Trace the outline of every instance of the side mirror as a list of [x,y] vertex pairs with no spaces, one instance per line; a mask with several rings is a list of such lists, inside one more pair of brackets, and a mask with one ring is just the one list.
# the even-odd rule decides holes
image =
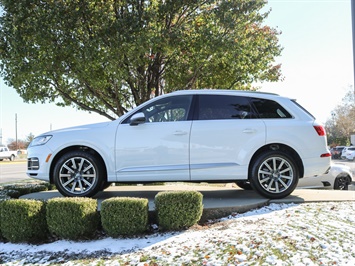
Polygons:
[[130,125],[133,126],[134,126],[145,123],[146,121],[146,119],[144,113],[140,112],[135,114],[130,118]]

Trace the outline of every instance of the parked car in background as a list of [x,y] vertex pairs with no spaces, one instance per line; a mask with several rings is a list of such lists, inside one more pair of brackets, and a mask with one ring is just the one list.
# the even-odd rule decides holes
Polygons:
[[342,150],[346,147],[344,146],[337,146],[332,148],[331,149],[331,155],[332,159],[339,159],[341,158]]
[[353,180],[353,175],[351,171],[350,167],[342,164],[332,164],[331,167],[327,173],[323,175],[311,177],[308,177],[300,179],[297,188],[310,188],[319,189],[323,188],[325,189],[344,190],[348,190],[348,186]]
[[7,160],[13,161],[17,156],[17,152],[15,151],[10,151],[7,146],[1,145],[0,146],[0,161],[3,161],[5,159],[9,159]]
[[344,160],[345,158],[346,160],[346,153],[349,147],[345,146],[347,147],[344,147],[341,153],[341,154],[340,158]]
[[[297,188],[308,189],[325,189],[344,190],[348,190],[348,186],[351,182],[355,181],[352,173],[350,167],[342,164],[332,164],[328,172],[325,174],[317,176],[300,178],[298,183]],[[251,184],[247,181],[237,181],[236,184],[240,187],[246,190],[252,190]]]
[[355,146],[351,146],[353,147],[349,147],[347,150],[346,155],[345,155],[347,160],[354,161],[355,159]]
[[331,155],[327,146],[325,129],[317,120],[294,100],[274,94],[246,91],[224,90],[187,90],[174,92],[154,98],[130,111],[115,121],[58,130],[42,134],[33,139],[28,149],[28,164],[27,173],[30,177],[45,180],[55,184],[59,192],[66,196],[91,197],[113,182],[125,182],[136,183],[181,181],[186,182],[233,182],[237,180],[249,180],[256,191],[267,198],[283,198],[290,194],[296,187],[299,177],[321,175],[329,169]]

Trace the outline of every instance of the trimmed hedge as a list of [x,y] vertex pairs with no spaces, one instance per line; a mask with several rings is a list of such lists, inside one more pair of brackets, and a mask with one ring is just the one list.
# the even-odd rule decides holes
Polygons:
[[106,233],[112,237],[116,237],[120,235],[131,235],[138,234],[142,233],[146,231],[148,226],[148,199],[141,198],[121,197],[117,197],[104,200],[101,204],[101,218],[102,226]]
[[46,209],[47,211],[47,223],[49,231],[53,234],[61,238],[73,240],[88,238],[94,234],[99,227],[100,219],[97,209],[97,202],[95,199],[87,198],[77,198],[55,198],[48,200]]
[[4,239],[3,238],[2,236],[1,225],[2,221],[1,223],[2,218],[1,220],[2,209],[2,206],[4,201],[5,200],[0,198],[0,240]]
[[46,182],[41,182],[37,183],[33,183],[17,184],[4,185],[0,186],[0,199],[18,198],[23,195],[32,193],[37,192],[51,190],[56,188],[52,185]]
[[176,230],[186,228],[191,226],[197,223],[201,217],[203,210],[203,206],[202,202],[203,196],[200,192],[196,191],[169,191],[167,192],[159,192],[155,197],[155,206],[157,213],[159,227],[160,227],[164,230]]
[[[0,200],[0,237],[11,242],[32,242],[42,240],[48,237],[50,233],[59,238],[75,240],[82,239],[90,239],[100,228],[100,215],[97,209],[97,200],[89,198],[54,198],[45,202],[37,200],[20,199]],[[143,198],[121,197],[117,197],[105,200],[101,203],[101,222],[103,230],[110,236],[115,237],[122,235],[132,235],[144,233],[148,229],[149,217],[148,199]],[[177,230],[189,227],[197,223],[201,217],[203,209],[202,200],[203,197],[201,193],[196,191],[173,191],[171,192],[160,192],[156,195],[155,200],[156,217],[160,230]]]
[[0,205],[1,210],[0,215],[0,219],[1,233],[3,237],[11,242],[32,242],[45,239],[47,236],[48,229],[47,231],[45,203],[41,201],[36,200],[20,199],[10,200],[2,201]]

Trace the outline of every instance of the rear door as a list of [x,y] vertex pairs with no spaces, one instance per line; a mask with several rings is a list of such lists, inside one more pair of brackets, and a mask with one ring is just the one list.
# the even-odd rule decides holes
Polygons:
[[190,150],[190,162],[191,180],[209,180],[222,179],[226,180],[247,179],[249,160],[256,150],[264,145],[266,136],[265,125],[261,119],[257,119],[251,108],[247,97],[224,95],[198,95],[197,97],[195,113],[191,131]]

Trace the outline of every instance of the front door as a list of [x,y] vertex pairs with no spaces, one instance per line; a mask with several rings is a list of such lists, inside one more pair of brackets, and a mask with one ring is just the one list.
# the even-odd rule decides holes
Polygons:
[[118,182],[122,181],[166,181],[170,180],[174,181],[179,180],[183,181],[190,180],[189,167],[189,140],[192,121],[187,119],[192,101],[192,96],[171,96],[161,99],[139,109],[135,114],[144,114],[145,118],[145,122],[134,125],[130,125],[130,118],[126,119],[123,123],[118,126],[116,137],[116,147],[115,151],[116,161],[116,174]]

